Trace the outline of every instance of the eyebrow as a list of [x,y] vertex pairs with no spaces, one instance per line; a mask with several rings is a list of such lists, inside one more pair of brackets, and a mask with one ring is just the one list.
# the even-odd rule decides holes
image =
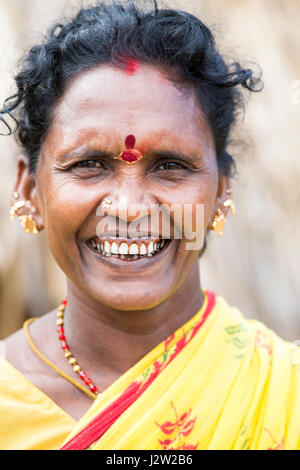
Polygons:
[[[101,158],[108,159],[113,158],[117,153],[98,149],[85,148],[83,146],[72,150],[66,153],[62,153],[61,157],[64,161],[67,160],[78,157],[83,157],[87,158],[96,156]],[[191,163],[198,159],[196,155],[191,155],[186,153],[179,150],[157,150],[151,149],[144,155],[154,158],[161,158],[172,159],[176,158],[180,160],[189,162]],[[198,156],[202,157],[202,151],[200,151]]]
[[64,161],[67,160],[78,157],[95,157],[95,155],[106,158],[112,158],[115,154],[112,152],[110,152],[98,149],[85,148],[84,146],[77,148],[65,153],[62,152],[61,157]]
[[[160,158],[172,159],[177,158],[180,160],[187,161],[191,163],[196,161],[197,157],[178,150],[174,150],[170,151],[166,150],[155,150],[157,151],[152,151],[147,153],[151,156],[156,156]],[[202,152],[199,152],[199,156],[202,156]]]

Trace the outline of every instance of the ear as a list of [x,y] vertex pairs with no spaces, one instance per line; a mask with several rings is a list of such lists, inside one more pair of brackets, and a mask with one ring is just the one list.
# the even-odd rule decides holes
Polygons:
[[221,209],[225,216],[226,217],[227,217],[229,209],[228,205],[227,207],[222,204],[227,200],[232,198],[232,193],[231,180],[230,176],[222,175],[223,174],[219,175],[218,186],[217,194],[216,196],[214,212],[213,217],[217,210],[217,209]]
[[36,194],[36,182],[35,175],[29,171],[29,161],[27,156],[22,154],[18,157],[17,164],[17,174],[15,182],[13,188],[13,193],[10,200],[12,207],[17,201],[21,200],[25,201],[25,206],[17,210],[18,215],[31,215],[35,222],[39,231],[43,229],[44,227],[43,221],[39,209]]

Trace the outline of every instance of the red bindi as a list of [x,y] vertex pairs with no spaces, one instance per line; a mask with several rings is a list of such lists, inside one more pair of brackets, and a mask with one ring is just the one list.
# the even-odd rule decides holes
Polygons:
[[127,162],[128,163],[132,163],[138,160],[138,155],[129,150],[128,151],[124,151],[122,154],[122,160]]
[[125,140],[125,147],[128,149],[130,149],[134,148],[136,140],[134,135],[128,135]]
[[127,74],[128,75],[132,75],[137,71],[138,67],[138,62],[134,59],[130,58],[126,58],[125,61],[125,70]]
[[134,148],[136,141],[136,140],[135,136],[131,134],[132,135],[128,135],[125,139],[125,146],[127,150],[123,151],[121,154],[116,157],[113,157],[121,160],[129,164],[131,164],[141,159],[143,155],[142,154],[138,149]]

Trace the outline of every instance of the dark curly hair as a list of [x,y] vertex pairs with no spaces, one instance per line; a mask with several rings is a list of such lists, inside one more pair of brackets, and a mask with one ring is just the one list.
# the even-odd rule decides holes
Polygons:
[[[207,26],[194,16],[184,11],[165,8],[159,9],[155,0],[152,10],[138,7],[133,3],[115,2],[111,4],[102,1],[89,8],[82,8],[75,18],[65,24],[57,24],[50,30],[42,44],[33,46],[22,62],[21,70],[16,77],[17,93],[6,100],[1,111],[0,120],[6,125],[9,135],[17,131],[19,140],[28,155],[30,172],[34,173],[37,167],[40,149],[44,138],[51,124],[52,110],[67,86],[69,80],[81,71],[103,64],[119,65],[126,56],[141,62],[171,68],[177,72],[180,81],[194,87],[199,103],[209,121],[215,142],[219,173],[232,176],[235,171],[235,161],[227,150],[230,132],[244,101],[239,85],[251,91],[259,91],[262,87],[261,76],[255,76],[254,70],[242,67],[238,62],[226,64],[221,54],[217,51],[214,38]],[[13,132],[6,116],[13,118],[17,125]]]

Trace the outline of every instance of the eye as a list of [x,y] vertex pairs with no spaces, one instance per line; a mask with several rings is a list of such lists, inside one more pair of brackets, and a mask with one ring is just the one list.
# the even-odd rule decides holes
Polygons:
[[160,170],[165,170],[163,169],[169,170],[186,169],[186,168],[183,164],[176,162],[172,162],[168,161],[170,162],[165,162],[158,166],[157,169]]
[[104,168],[101,162],[96,160],[83,160],[85,161],[81,161],[74,164],[71,168],[88,168],[86,169],[93,168]]

